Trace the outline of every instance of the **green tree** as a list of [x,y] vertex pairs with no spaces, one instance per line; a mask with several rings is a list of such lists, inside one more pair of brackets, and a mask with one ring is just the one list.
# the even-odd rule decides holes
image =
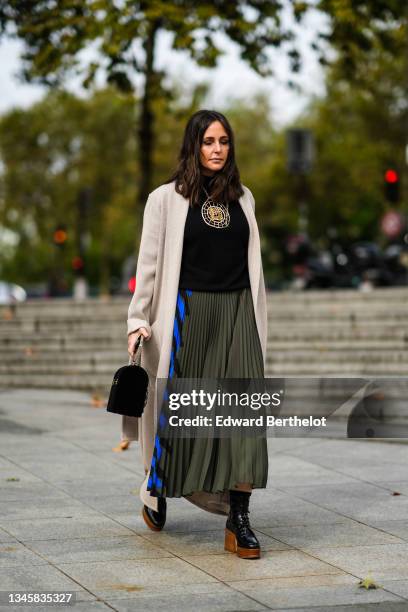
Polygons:
[[[171,32],[173,49],[187,51],[199,66],[214,66],[222,52],[216,40],[217,35],[222,32],[239,46],[242,58],[261,74],[268,74],[272,71],[266,51],[269,46],[278,46],[292,37],[283,27],[280,19],[281,2],[261,2],[257,0],[241,0],[234,2],[179,1],[170,3],[157,0],[138,2],[127,0],[119,4],[102,0],[63,0],[57,4],[50,0],[41,0],[27,4],[21,0],[0,1],[0,23],[3,32],[11,33],[25,42],[23,75],[29,81],[42,83],[54,87],[62,84],[66,74],[83,73],[83,86],[88,87],[92,84],[99,69],[103,66],[109,83],[113,83],[126,93],[133,90],[132,76],[137,73],[142,74],[144,83],[141,99],[138,127],[140,178],[138,199],[143,204],[151,187],[155,129],[155,101],[172,94],[164,82],[165,73],[156,69],[154,63],[159,31]],[[92,44],[97,51],[94,58],[83,67],[79,58],[80,53]]]
[[[49,272],[55,256],[64,257],[63,266],[69,271],[72,258],[78,254],[78,208],[79,194],[83,188],[91,188],[91,207],[88,213],[90,236],[88,271],[91,282],[101,283],[104,289],[108,290],[111,262],[123,257],[125,248],[134,243],[137,219],[133,213],[137,173],[135,136],[127,128],[134,120],[136,102],[133,96],[121,94],[114,89],[100,90],[87,100],[80,100],[71,94],[61,91],[51,92],[42,100],[27,110],[11,110],[0,120],[0,147],[3,170],[1,178],[0,224],[18,238],[18,247],[13,254],[3,253],[0,261],[3,273],[19,282],[42,281]],[[68,238],[65,248],[57,250],[52,241],[54,229],[60,222],[67,226]]]
[[[103,291],[108,291],[110,277],[120,275],[122,262],[133,252],[135,234],[139,229],[140,218],[134,214],[134,202],[140,171],[136,162],[139,143],[134,132],[127,129],[137,116],[139,101],[131,94],[119,94],[113,87],[95,92],[89,99],[84,100],[62,91],[51,92],[31,108],[10,111],[0,119],[0,157],[4,166],[0,181],[0,225],[16,237],[17,248],[0,251],[1,276],[23,283],[40,282],[49,275],[56,253],[65,257],[64,266],[69,269],[71,260],[77,253],[77,224],[79,192],[85,187],[92,191],[88,222],[91,240],[87,255],[87,273],[92,286],[99,285]],[[224,109],[231,121],[236,135],[238,160],[243,182],[250,186],[256,196],[258,219],[266,219],[272,210],[268,186],[270,182],[269,167],[275,155],[274,141],[276,136],[269,119],[269,103],[265,97],[255,96],[250,105],[237,100]],[[183,84],[176,84],[170,110],[164,101],[157,105],[157,141],[154,158],[154,184],[159,184],[168,178],[174,167],[186,120],[201,104],[208,89],[204,84],[189,92]],[[52,242],[53,230],[61,221],[67,226],[68,238],[65,249],[56,249]]]
[[[309,112],[309,125],[316,131],[319,153],[313,184],[316,201],[322,202],[324,195],[331,192],[330,202],[320,208],[320,215],[316,215],[320,223],[337,227],[343,234],[347,233],[362,238],[378,238],[378,223],[381,215],[386,209],[383,190],[383,176],[387,166],[396,166],[401,174],[405,171],[405,188],[401,204],[407,210],[408,199],[405,151],[408,124],[407,51],[406,17],[403,12],[399,19],[387,27],[378,25],[383,45],[374,39],[365,52],[355,47],[352,62],[346,63],[341,53],[327,72],[326,86],[327,92],[324,99],[311,105]],[[384,3],[390,6],[394,3]]]
[[[165,73],[154,68],[158,35],[162,30],[172,34],[172,49],[188,52],[197,65],[213,67],[222,53],[216,37],[221,32],[239,46],[241,56],[260,76],[273,74],[268,49],[284,45],[290,59],[292,71],[299,71],[302,59],[297,48],[293,27],[284,27],[283,11],[291,11],[296,22],[311,10],[321,11],[329,17],[330,27],[328,31],[317,32],[314,45],[322,62],[327,62],[327,44],[339,50],[344,65],[349,69],[354,66],[356,53],[365,52],[374,45],[390,46],[387,25],[401,18],[400,0],[321,0],[317,2],[300,0],[267,2],[260,0],[240,0],[224,2],[180,0],[173,2],[154,0],[138,2],[131,0],[115,3],[104,0],[62,0],[56,3],[51,0],[39,0],[28,3],[24,0],[0,0],[0,32],[11,34],[23,40],[25,45],[22,74],[28,81],[39,82],[53,87],[62,83],[66,75],[77,72],[83,75],[83,86],[90,87],[101,66],[106,72],[108,82],[116,85],[123,91],[133,91],[132,76],[137,73],[142,75],[143,81],[138,127],[140,175],[139,200],[143,205],[152,183],[155,125],[155,100],[172,96],[164,81]],[[84,63],[83,51],[91,46],[95,52],[90,60]]]

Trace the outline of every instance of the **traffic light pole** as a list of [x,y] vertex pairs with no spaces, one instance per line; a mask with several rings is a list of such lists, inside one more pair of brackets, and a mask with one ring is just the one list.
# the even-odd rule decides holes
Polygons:
[[74,281],[73,294],[74,299],[79,300],[83,300],[87,298],[89,294],[89,288],[86,276],[86,254],[88,242],[87,224],[91,193],[89,188],[82,188],[78,194],[77,207],[77,249],[78,255],[76,259],[77,263],[76,268],[76,276]]
[[294,178],[296,182],[296,189],[295,189],[298,208],[298,230],[300,234],[308,235],[309,208],[308,204],[309,196],[309,187],[308,176],[311,172],[315,155],[313,134],[310,130],[295,128],[288,130],[286,135],[287,153],[287,167],[288,171]]
[[66,258],[65,249],[68,236],[65,224],[59,223],[55,228],[53,235],[54,252],[52,264],[48,281],[48,295],[51,297],[61,297],[67,295],[68,291],[68,283],[65,274],[65,264]]

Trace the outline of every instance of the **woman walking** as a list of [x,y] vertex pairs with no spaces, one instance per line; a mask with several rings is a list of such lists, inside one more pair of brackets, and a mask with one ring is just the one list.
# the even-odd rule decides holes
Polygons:
[[164,527],[167,513],[166,497],[181,497],[210,512],[227,515],[224,547],[244,558],[260,558],[260,545],[249,523],[249,504],[252,488],[266,488],[268,472],[267,442],[265,436],[218,438],[177,438],[163,435],[167,420],[155,393],[158,379],[189,378],[264,378],[267,326],[266,299],[258,230],[254,212],[255,203],[252,194],[241,182],[235,159],[233,132],[226,117],[219,112],[203,110],[192,115],[186,126],[177,169],[169,181],[152,192],[146,204],[136,274],[136,287],[128,312],[128,353],[133,355],[140,334],[145,338],[141,359],[149,374],[150,384],[148,403],[141,419],[123,418],[122,440],[140,440],[146,477],[140,489],[144,520],[151,529],[159,531]]

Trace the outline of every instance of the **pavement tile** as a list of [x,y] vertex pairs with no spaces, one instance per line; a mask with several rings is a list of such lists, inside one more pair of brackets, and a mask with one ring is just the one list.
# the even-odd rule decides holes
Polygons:
[[79,478],[59,479],[53,484],[66,494],[78,499],[110,495],[110,496],[135,495],[132,491],[135,491],[140,485],[139,479],[133,475],[125,472],[120,477],[112,479],[110,478],[100,478],[96,479],[92,473],[92,478]]
[[0,528],[0,544],[4,543],[17,542],[18,540],[4,530]]
[[[16,434],[0,435],[1,447],[2,454],[14,462],[35,460],[40,457],[47,458],[45,457],[53,458],[62,453],[69,455],[73,455],[77,449],[74,444],[51,432],[46,431],[40,435],[20,435]],[[42,423],[45,419],[43,410],[39,409],[36,416],[37,421]],[[26,413],[20,416],[21,424],[31,422]],[[56,418],[56,414],[54,408],[54,417],[54,421]],[[38,419],[41,414],[41,421]]]
[[[381,584],[383,588],[389,591],[408,600],[408,579],[404,580],[381,580]],[[408,608],[408,601],[407,603],[407,610]]]
[[363,460],[370,461],[396,461],[403,464],[408,461],[408,446],[399,444],[387,444],[385,449],[384,443],[374,440],[367,439],[357,440],[349,439],[339,440],[335,439],[325,440],[321,439],[319,443],[306,445],[300,447],[289,451],[290,455],[300,457],[304,460],[313,462],[320,465],[341,471],[342,463],[339,463],[340,460],[348,463],[354,465]]
[[249,596],[253,596],[259,601],[272,609],[287,607],[328,606],[347,604],[357,605],[367,603],[383,602],[385,604],[389,602],[401,602],[400,598],[381,589],[364,589],[358,587],[358,579],[342,573],[341,575],[304,577],[295,576],[291,579],[286,579],[286,583],[277,579],[248,580],[230,583],[235,588]]
[[122,495],[111,495],[110,491],[105,491],[105,495],[89,496],[81,496],[79,502],[90,509],[109,515],[115,515],[118,511],[136,514],[141,508],[141,501],[137,495],[130,493],[129,489],[125,487]]
[[3,465],[0,469],[0,486],[4,486],[10,482],[22,482],[20,481],[29,482],[42,482],[41,478],[39,478],[28,471],[24,469],[12,462],[8,462],[8,465]]
[[26,565],[14,567],[13,566],[0,568],[0,582],[2,591],[51,592],[49,591],[76,592],[76,599],[85,601],[95,599],[94,595],[90,593],[79,584],[68,577],[57,568],[50,565]]
[[[201,532],[214,531],[219,531],[225,528],[226,517],[214,515],[209,515],[207,518],[203,513],[201,522],[199,518],[189,519],[182,519],[179,517],[173,518],[171,515],[167,517],[165,529],[160,533],[172,534],[176,534],[181,532],[185,534],[191,533],[198,534]],[[152,532],[146,525],[141,515],[141,508],[136,511],[138,512],[111,514],[110,517],[125,527],[131,530],[135,533],[144,537],[149,537]],[[223,547],[223,541],[218,544]]]
[[340,605],[331,606],[331,605],[307,607],[295,607],[273,608],[277,612],[288,612],[292,611],[301,612],[310,612],[311,609],[314,612],[405,612],[407,609],[407,604],[405,601],[395,602],[387,601],[386,603],[382,602],[362,604]]
[[370,525],[378,530],[381,530],[388,533],[393,535],[405,541],[408,541],[408,518],[403,520],[390,520],[370,521]]
[[[94,452],[101,451],[116,446],[117,442],[120,437],[120,427],[118,422],[116,428],[111,428],[112,423],[100,419],[101,414],[98,414],[98,419],[96,423],[93,413],[91,421],[88,425],[77,426],[74,421],[68,429],[58,432],[58,437],[83,449]],[[138,443],[133,442],[128,449],[128,453],[138,447]]]
[[65,517],[41,519],[7,521],[3,520],[0,523],[6,530],[20,540],[24,541],[52,539],[87,538],[109,536],[133,535],[127,528],[108,518],[106,518],[95,512],[94,514],[80,515],[66,515]]
[[[352,476],[339,472],[335,472],[320,465],[313,464],[305,459],[291,456],[286,454],[273,457],[269,463],[268,477],[272,486],[278,487],[285,486],[292,487],[298,485],[318,485],[354,482],[355,480]],[[269,443],[273,446],[273,441]]]
[[[360,448],[349,454],[348,449],[351,441],[344,440],[344,445],[342,449],[337,446],[332,447],[323,445],[319,448],[312,448],[308,447],[301,450],[290,451],[291,455],[300,455],[303,460],[315,466],[319,466],[331,472],[334,476],[333,483],[341,476],[350,480],[360,480],[370,483],[385,483],[387,487],[392,483],[396,483],[406,480],[406,465],[408,461],[408,449],[406,445],[387,444],[387,451],[383,448],[385,444],[379,444],[375,454],[370,452],[366,442],[362,439]],[[405,447],[403,451],[397,448],[388,455],[388,448],[392,446]],[[329,442],[334,444],[340,441],[332,440]],[[290,487],[291,482],[285,486]]]
[[95,511],[87,505],[68,496],[64,497],[50,498],[37,498],[30,500],[29,504],[22,504],[21,501],[14,501],[0,502],[0,521],[26,519],[55,518],[63,517],[69,515],[76,516],[84,514],[90,514],[94,515]]
[[392,543],[403,543],[403,540],[390,534],[351,520],[345,523],[337,523],[317,525],[299,526],[264,528],[263,532],[291,546],[305,550],[312,550],[316,547],[336,547],[353,546]]
[[325,438],[314,438],[306,437],[308,438],[292,437],[274,437],[272,442],[268,445],[268,452],[274,454],[286,453],[296,455],[296,451],[301,451],[301,449],[306,448],[310,446],[315,446],[320,444],[326,440]]
[[388,579],[395,580],[408,578],[408,543],[401,544],[390,544],[350,547],[326,547],[314,548],[310,553],[319,559],[352,574],[361,578],[365,577],[370,573],[374,581],[380,581]]
[[135,560],[131,559],[122,561],[96,562],[81,563],[59,564],[61,570],[99,597],[105,600],[110,597],[121,598],[137,597],[138,593],[153,589],[157,585],[185,585],[193,583],[210,583],[217,582],[215,578],[211,576],[183,560],[174,557],[170,558],[143,560]]
[[346,522],[350,519],[340,513],[320,506],[310,501],[296,497],[284,491],[271,490],[265,489],[262,495],[258,495],[251,499],[251,524],[261,530],[264,527],[286,525],[303,525],[342,522]]
[[172,557],[172,554],[162,547],[157,546],[154,542],[136,535],[114,537],[104,534],[102,538],[85,538],[58,540],[36,540],[30,541],[30,548],[41,554],[49,561],[57,565],[61,563],[83,563],[97,561],[111,561],[129,559],[144,559],[168,557]]
[[61,498],[68,499],[67,495],[62,491],[51,485],[43,482],[38,478],[33,479],[21,479],[17,482],[13,481],[8,482],[4,481],[0,481],[0,498],[2,502],[10,502],[17,501],[24,504],[32,500],[41,499]]
[[[76,612],[111,612],[112,608],[103,602],[87,600],[88,601],[76,601],[70,604],[68,608],[69,612],[73,611]],[[28,605],[19,605],[13,604],[12,609],[10,605],[4,606],[0,605],[0,612],[27,612],[30,608]],[[37,604],[34,608],[32,605],[31,609],[37,612],[61,612],[61,605],[57,605],[47,604],[46,607],[41,607]]]
[[0,568],[13,566],[36,565],[44,565],[48,562],[18,541],[12,542],[0,543]]
[[391,491],[369,483],[361,482],[335,485],[295,487],[291,488],[291,493],[301,500],[312,502],[320,507],[347,517],[363,522],[380,520],[386,516],[388,520],[408,519],[408,496],[401,495],[397,496],[392,495]]
[[[181,557],[192,555],[224,554],[224,544],[225,528],[216,530],[193,532],[169,532],[163,531],[156,533],[146,530],[144,537],[156,545]],[[286,550],[290,548],[288,545],[255,530],[257,536],[260,542],[262,550]]]
[[[190,532],[219,530],[225,528],[226,516],[209,513],[205,512],[189,502],[183,499],[169,499],[167,506],[167,516],[165,529],[165,533],[182,532],[186,533]],[[135,531],[142,534],[150,532],[147,527],[141,515],[142,505],[141,501],[138,495],[133,496],[134,509],[130,512],[123,512],[118,508],[117,513],[111,512],[110,516],[122,524]]]
[[196,556],[188,555],[183,558],[190,563],[214,576],[219,580],[229,582],[237,580],[245,580],[294,575],[333,574],[341,573],[343,571],[301,551],[293,550],[287,551],[269,551],[262,554],[261,558],[253,562],[238,558],[235,554],[227,552],[222,555],[201,555]]
[[[256,503],[251,500],[251,526],[263,533],[267,527],[318,524],[341,522],[347,523],[350,519],[339,514],[298,499],[294,502],[291,496],[277,492],[268,497],[269,492],[265,491],[265,503],[259,497]],[[168,500],[167,517],[165,530],[172,533],[177,532],[182,532],[186,533],[193,532],[217,530],[225,527],[226,516],[205,513],[183,499],[184,507],[172,500]],[[146,532],[146,526],[141,516],[141,501],[137,498],[138,506],[135,506],[135,511],[127,512],[108,513],[111,517],[138,533]]]
[[55,457],[51,461],[49,457],[45,457],[42,459],[19,459],[19,464],[25,469],[51,483],[74,477],[75,479],[88,478],[90,474],[95,479],[114,479],[123,476],[123,467],[106,460],[102,460],[90,453],[81,452],[78,448],[77,452],[69,455],[62,453]]
[[370,460],[361,458],[361,459],[353,464],[342,464],[341,469],[342,473],[351,476],[356,479],[364,480],[368,482],[375,483],[385,481],[389,484],[395,481],[397,482],[406,478],[406,466],[396,461],[388,461],[384,458],[376,463]]
[[6,470],[13,466],[14,464],[7,459],[7,458],[0,455],[0,475],[2,474],[3,470]]
[[394,480],[390,481],[388,480],[384,480],[382,481],[378,481],[377,483],[378,485],[389,489],[389,490],[399,492],[399,493],[404,495],[408,495],[408,481],[406,480]]
[[170,586],[165,588],[155,585],[155,588],[138,593],[134,599],[118,600],[109,597],[105,600],[119,612],[191,612],[192,609],[196,612],[247,612],[270,609],[225,584],[216,583],[208,584],[188,584],[181,586]]
[[[28,436],[40,437],[42,434],[47,433],[47,427],[41,428],[38,421],[34,422],[28,418],[15,419],[12,415],[3,415],[0,411],[0,428],[2,435],[0,439],[2,451],[9,447],[6,437],[11,435],[15,440],[19,439],[22,443]],[[2,443],[6,439],[5,445]]]
[[41,478],[33,474],[28,470],[23,469],[19,466],[15,464],[11,464],[6,468],[5,466],[0,472],[0,488],[4,488],[12,486],[19,483],[30,484],[42,483],[43,482]]

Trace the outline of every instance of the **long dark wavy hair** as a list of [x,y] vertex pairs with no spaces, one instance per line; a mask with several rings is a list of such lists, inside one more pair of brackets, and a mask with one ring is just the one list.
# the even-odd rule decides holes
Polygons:
[[210,195],[215,201],[230,202],[242,196],[244,192],[240,180],[240,176],[235,157],[234,137],[232,129],[227,119],[222,113],[212,110],[200,110],[192,115],[186,125],[182,144],[178,158],[178,165],[175,171],[166,183],[175,182],[175,190],[190,201],[190,206],[198,205],[200,193],[203,183],[202,166],[200,160],[200,150],[206,130],[212,122],[218,121],[222,124],[229,138],[229,153],[223,168],[216,172],[211,183],[211,191]]

